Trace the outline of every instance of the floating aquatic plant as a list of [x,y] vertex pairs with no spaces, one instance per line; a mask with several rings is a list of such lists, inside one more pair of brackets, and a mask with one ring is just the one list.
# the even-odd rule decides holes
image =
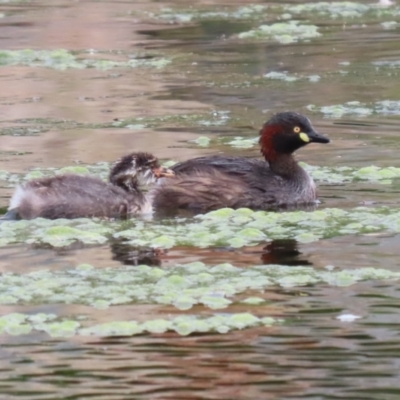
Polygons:
[[[44,229],[40,232],[41,236],[41,241],[54,247],[64,247],[69,245],[76,241],[79,241],[86,244],[100,244],[105,243],[108,239],[104,236],[105,235],[95,231],[87,231],[86,228],[96,228],[104,233],[108,232],[106,228],[101,229],[89,223],[85,223],[81,229],[68,226],[59,226],[55,225]],[[25,242],[30,243],[32,242],[29,239]]]
[[317,26],[311,25],[300,24],[299,21],[291,21],[287,22],[281,22],[268,25],[262,25],[255,29],[241,33],[237,36],[241,39],[264,39],[269,37],[283,44],[292,43],[301,40],[305,40],[320,36]]
[[44,127],[32,127],[16,126],[12,126],[14,127],[9,127],[1,128],[0,131],[0,136],[36,136],[40,134],[41,133],[48,131],[48,129]]
[[198,146],[203,147],[208,147],[211,141],[211,140],[209,137],[205,136],[201,136],[196,139],[191,142],[193,142],[197,144]]
[[325,116],[333,118],[339,118],[345,115],[354,114],[360,116],[365,116],[369,115],[373,113],[373,109],[364,106],[361,102],[357,101],[352,101],[346,103],[342,105],[342,104],[327,106],[318,107],[314,105],[308,105],[307,109],[311,111],[317,111],[323,113]]
[[339,1],[337,2],[312,2],[296,5],[285,6],[286,11],[293,14],[300,14],[302,15],[307,14],[311,17],[317,16],[318,17],[324,16],[335,19],[339,18],[350,19],[359,18],[364,16],[368,13],[372,17],[376,17],[376,18],[388,16],[396,16],[400,15],[400,8],[395,6],[375,2],[367,4],[358,2],[346,1]]
[[[169,331],[174,331],[180,335],[185,336],[195,333],[217,332],[222,333],[226,333],[233,330],[238,330],[260,326],[268,327],[279,321],[271,317],[258,317],[248,313],[240,313],[213,315],[209,317],[201,317],[194,315],[184,315],[169,319],[161,319],[149,320],[141,323],[133,320],[127,321],[113,321],[84,328],[80,322],[70,319],[56,320],[54,314],[42,314],[30,315],[19,313],[12,313],[0,317],[0,334],[6,333],[14,336],[27,334],[33,331],[46,332],[52,337],[91,336],[103,337],[106,336],[131,336],[145,333],[154,334],[160,334]],[[40,319],[36,318],[40,315]]]
[[[101,244],[112,238],[125,241],[126,244],[134,247],[171,248],[177,246],[193,246],[203,248],[215,246],[229,246],[235,248],[254,245],[274,239],[293,238],[301,242],[310,242],[325,238],[350,234],[361,234],[373,232],[383,232],[400,233],[400,210],[393,208],[370,208],[358,207],[350,210],[330,209],[321,209],[313,212],[301,211],[281,213],[261,211],[254,211],[247,209],[222,209],[191,219],[184,218],[154,222],[137,219],[126,221],[102,221],[97,219],[55,220],[40,219],[16,221],[5,221],[0,224],[0,246],[16,243],[41,244],[57,247],[65,247],[77,241],[87,244]],[[392,176],[389,170],[383,178],[387,179]],[[371,171],[361,170],[360,176]]]
[[395,29],[399,24],[398,22],[394,21],[385,21],[387,22],[382,22],[381,24],[383,28],[388,30],[391,29]]
[[168,125],[179,126],[216,126],[225,125],[230,118],[230,111],[220,110],[214,110],[210,112],[199,114],[185,114],[169,115],[153,117],[139,117],[131,119],[119,120],[112,123],[113,128],[114,127],[126,128],[135,130],[139,129],[159,127]]
[[57,174],[72,174],[85,175],[90,174],[90,173],[89,169],[83,166],[77,165],[75,166],[70,166],[64,167],[59,170],[56,171]]
[[[146,12],[150,17],[176,23],[192,23],[197,21],[218,19],[235,20],[253,20],[265,17],[266,13],[277,16],[284,21],[292,18],[292,14],[299,15],[306,15],[312,17],[316,16],[321,17],[354,19],[362,17],[367,13],[374,17],[389,16],[395,16],[399,15],[400,11],[399,7],[383,5],[379,3],[372,3],[366,4],[358,2],[346,1],[340,1],[336,2],[310,2],[302,4],[292,5],[278,5],[270,7],[258,4],[250,4],[236,8],[232,7],[222,7],[210,9],[193,7],[186,9],[162,8],[159,13]],[[283,10],[284,13],[278,16]]]
[[351,18],[360,17],[372,9],[371,5],[348,1],[344,2],[323,2],[305,3],[303,4],[286,6],[285,8],[289,13],[300,14],[309,13],[328,16],[332,18]]
[[207,147],[211,144],[221,144],[228,145],[234,148],[246,149],[254,147],[258,142],[259,138],[237,136],[233,137],[221,137],[213,139],[206,136],[202,136],[194,140],[188,141],[195,143],[201,147]]
[[273,80],[282,80],[287,82],[291,82],[296,81],[299,79],[297,76],[288,74],[287,71],[283,72],[278,72],[272,71],[264,75],[264,78],[267,78]]
[[[276,265],[263,265],[244,268],[239,268],[227,263],[213,266],[208,266],[200,262],[195,262],[188,264],[178,265],[164,269],[144,265],[107,268],[95,268],[85,264],[74,269],[55,271],[42,270],[24,274],[4,273],[0,274],[0,304],[53,304],[57,303],[74,304],[83,304],[100,309],[122,304],[160,304],[173,306],[180,310],[189,310],[196,304],[213,310],[226,308],[236,301],[235,296],[247,291],[262,290],[268,287],[278,286],[286,288],[324,283],[334,286],[348,286],[363,280],[391,280],[400,278],[400,273],[383,269],[369,268],[342,270],[338,269],[320,270],[309,267],[299,267]],[[241,302],[250,306],[261,303],[265,300],[255,297],[250,297]],[[41,324],[47,321],[36,317],[35,323]],[[25,323],[27,319],[22,319],[12,323]],[[3,325],[0,317],[0,330]],[[72,329],[73,325],[67,325]]]
[[214,111],[200,113],[153,116],[145,117],[138,117],[127,119],[121,119],[107,123],[100,124],[86,123],[82,123],[70,120],[42,119],[24,119],[15,121],[16,126],[6,127],[0,129],[0,136],[4,135],[13,136],[36,136],[51,129],[63,130],[80,129],[100,129],[117,128],[134,130],[138,130],[150,128],[169,127],[173,126],[176,127],[218,126],[225,125],[230,119],[229,111],[219,110],[212,110]]
[[75,121],[67,120],[61,120],[45,118],[32,118],[30,119],[21,119],[14,121],[15,126],[8,126],[0,129],[0,135],[15,136],[36,136],[42,133],[47,132],[51,129],[65,130],[72,129],[81,128],[83,129],[88,128],[92,128],[109,127],[111,124],[105,124],[101,125],[97,124],[87,124],[79,123]]
[[225,143],[235,148],[245,149],[254,147],[258,144],[259,138],[257,137],[253,138],[251,137],[247,137],[235,136],[237,137],[229,138],[223,138],[224,143]]
[[54,168],[43,168],[41,169],[35,168],[24,174],[10,173],[4,170],[0,170],[0,180],[9,182],[10,186],[14,186],[17,184],[34,179],[37,179],[45,177],[50,177],[56,175],[67,173],[80,174],[85,174],[96,175],[103,179],[103,180],[107,180],[108,178],[110,168],[110,164],[106,162],[100,162],[95,164],[82,166],[82,165],[69,166],[58,169]]
[[241,301],[241,303],[247,304],[250,305],[258,305],[266,302],[265,301],[265,300],[261,298],[257,297],[250,297]]
[[[303,211],[281,213],[256,212],[246,209],[233,210],[229,209],[222,209],[197,217],[198,222],[190,222],[164,226],[155,224],[149,229],[139,229],[135,228],[115,233],[115,237],[127,240],[129,244],[137,246],[147,245],[166,248],[178,245],[183,245],[200,247],[223,246],[239,247],[257,244],[268,240],[289,237],[306,242],[315,241],[323,238],[346,234],[352,234],[383,231],[394,232],[399,232],[399,222],[400,214],[399,210],[385,208],[379,209],[372,209],[359,207],[351,210],[328,209],[318,210],[311,213]],[[163,238],[171,237],[170,242],[159,243],[160,232],[163,232]],[[361,224],[354,227],[353,223]],[[245,210],[249,214],[242,214]]]
[[281,80],[287,82],[292,82],[300,80],[304,80],[306,79],[311,82],[317,82],[321,79],[320,75],[314,75],[306,76],[296,75],[298,74],[291,75],[286,71],[282,72],[278,72],[272,71],[264,75],[264,79],[265,78],[273,80]]
[[400,66],[400,60],[393,60],[387,61],[389,60],[385,60],[381,61],[375,61],[371,64],[377,67],[384,67],[395,68],[399,68]]
[[139,130],[151,128],[170,127],[199,127],[222,126],[227,124],[231,119],[230,112],[225,110],[212,110],[214,111],[201,113],[168,115],[141,117],[122,119],[108,123],[99,124],[87,123],[80,123],[75,121],[67,120],[39,119],[26,119],[14,121],[20,125],[0,128],[0,135],[19,136],[36,136],[51,129],[63,130],[80,129],[100,129],[117,128],[135,130]]
[[316,181],[329,183],[333,184],[356,181],[367,181],[376,183],[389,184],[394,179],[400,178],[400,168],[394,167],[386,167],[368,166],[360,168],[361,169],[346,167],[347,166],[329,168],[331,167],[312,166],[301,162],[300,164],[307,170]]
[[360,117],[367,116],[373,114],[392,115],[396,115],[400,114],[400,101],[396,100],[383,100],[371,104],[363,103],[359,101],[352,101],[342,104],[318,107],[312,104],[307,106],[307,109],[311,111],[323,113],[326,117],[335,118],[339,118],[346,115],[355,115]]
[[186,10],[169,8],[162,8],[159,14],[151,13],[147,14],[153,18],[162,19],[172,22],[188,23],[201,20],[224,19],[235,19],[239,20],[244,19],[253,19],[262,17],[267,8],[265,5],[253,4],[247,5],[236,8],[226,7],[218,9],[213,8],[213,10],[193,8],[187,9]]
[[79,69],[94,68],[101,70],[106,70],[119,67],[126,68],[146,67],[161,68],[169,64],[171,61],[165,58],[135,58],[133,57],[126,61],[115,61],[104,59],[82,59],[77,57],[73,54],[64,49],[50,51],[46,50],[36,50],[27,49],[23,50],[0,50],[0,66],[13,65],[24,65],[34,67],[46,67],[61,70],[65,70],[71,68]]
[[113,232],[113,228],[109,225],[84,218],[71,221],[62,219],[54,220],[39,219],[32,221],[25,220],[4,222],[0,225],[0,247],[12,243],[24,242],[28,244],[33,244],[38,243],[50,245],[56,247],[65,247],[77,241],[87,244],[101,244],[107,241],[108,237]]

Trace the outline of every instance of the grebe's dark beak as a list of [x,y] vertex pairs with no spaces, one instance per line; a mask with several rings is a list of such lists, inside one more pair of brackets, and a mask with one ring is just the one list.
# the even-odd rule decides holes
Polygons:
[[329,143],[330,139],[315,131],[316,130],[311,130],[306,133],[302,132],[299,135],[302,140],[307,143]]
[[160,166],[153,169],[153,171],[154,175],[158,178],[165,177],[174,177],[175,175],[174,171],[168,168]]

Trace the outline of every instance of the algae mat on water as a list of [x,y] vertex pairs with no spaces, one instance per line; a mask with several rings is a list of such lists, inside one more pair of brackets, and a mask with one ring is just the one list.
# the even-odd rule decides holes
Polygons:
[[214,246],[227,246],[235,248],[254,245],[275,239],[293,238],[302,243],[314,242],[320,239],[352,234],[363,234],[381,232],[400,233],[400,210],[387,207],[377,208],[358,207],[350,210],[333,209],[323,209],[312,212],[300,211],[282,213],[259,211],[253,211],[249,209],[222,209],[192,218],[178,218],[154,222],[134,219],[127,221],[102,221],[98,219],[54,220],[37,219],[28,221],[7,221],[0,224],[0,246],[6,246],[12,243],[43,244],[58,247],[68,246],[76,241],[91,245],[104,243],[111,238],[122,240],[129,245],[137,247],[170,248],[177,246],[191,246],[203,248]]
[[321,35],[318,31],[318,26],[307,24],[302,24],[298,21],[290,21],[288,22],[280,22],[268,25],[262,25],[255,29],[241,33],[236,36],[240,39],[260,39],[271,38],[283,44],[287,44],[303,40],[309,40],[309,39],[321,36]]
[[[255,40],[269,38],[277,41],[283,44],[306,40],[317,37],[321,35],[317,26],[310,23],[300,23],[296,18],[303,21],[307,18],[320,21],[321,18],[338,19],[350,21],[363,17],[380,21],[384,18],[395,18],[400,15],[400,8],[396,6],[387,6],[375,3],[367,4],[356,2],[311,2],[297,5],[284,4],[266,5],[250,4],[240,7],[226,7],[201,8],[191,7],[186,9],[178,8],[162,8],[159,13],[145,13],[152,18],[183,24],[192,23],[197,21],[214,20],[245,21],[249,24],[256,21],[270,19],[271,23],[262,25],[233,36],[240,39],[251,39]],[[384,29],[393,29],[398,22],[390,20],[381,22]]]
[[[26,334],[34,330],[46,332],[54,337],[82,335],[108,336],[117,335],[132,335],[146,333],[161,333],[172,330],[183,336],[197,332],[213,332],[224,333],[234,330],[260,326],[269,326],[277,322],[284,322],[270,317],[258,317],[252,312],[264,312],[260,305],[268,303],[261,297],[254,296],[254,291],[259,291],[261,295],[266,288],[277,287],[291,288],[324,283],[332,286],[345,287],[363,280],[396,280],[400,278],[400,274],[383,269],[367,268],[344,270],[328,267],[324,270],[316,270],[310,267],[293,267],[277,265],[264,265],[241,268],[226,263],[208,267],[200,261],[164,269],[144,265],[115,268],[96,268],[87,264],[83,264],[73,269],[57,271],[42,270],[24,274],[4,273],[0,274],[0,304],[29,305],[32,309],[35,305],[50,304],[82,304],[99,309],[126,304],[132,307],[139,304],[146,304],[175,307],[175,313],[184,312],[196,306],[197,313],[152,319],[147,317],[145,321],[128,320],[124,321],[119,320],[93,325],[90,317],[82,315],[72,316],[69,306],[69,318],[65,319],[54,314],[34,313],[29,314],[13,313],[0,317],[0,332],[15,335]],[[227,307],[237,305],[247,312],[234,313]],[[223,313],[215,314],[216,309],[228,309]],[[253,293],[252,297],[243,297],[249,291]]]
[[[99,59],[96,57],[89,59],[78,58],[75,54],[63,49],[50,51],[51,50],[36,50],[26,49],[24,50],[0,50],[0,66],[15,65],[23,65],[33,67],[45,67],[60,70],[65,70],[71,68],[77,69],[94,68],[101,70],[108,70],[114,68],[130,68],[145,67],[162,68],[169,64],[171,60],[162,57],[146,58],[142,56],[134,55],[123,55],[126,61],[115,61],[107,59]],[[94,52],[90,55],[98,54],[98,52]],[[107,53],[99,53],[103,56]]]
[[400,8],[394,5],[390,6],[386,6],[375,2],[367,4],[359,2],[345,1],[337,1],[333,2],[308,2],[296,5],[276,3],[272,5],[256,4],[247,4],[246,6],[234,7],[224,6],[222,7],[217,5],[211,8],[203,7],[177,8],[162,8],[158,13],[150,12],[144,14],[156,19],[166,20],[175,23],[192,23],[196,21],[209,20],[245,20],[250,21],[264,19],[273,17],[281,19],[290,19],[293,15],[298,16],[298,15],[321,19],[321,18],[354,20],[365,16],[377,18],[386,17],[394,17],[400,14]]
[[314,112],[319,112],[330,118],[340,118],[346,115],[352,115],[360,117],[368,116],[373,114],[384,115],[400,115],[400,101],[396,100],[384,100],[382,101],[378,101],[372,104],[363,103],[359,101],[351,101],[341,104],[318,107],[312,104],[307,106],[307,109]]
[[180,310],[189,310],[195,305],[202,305],[211,309],[224,309],[235,301],[235,296],[249,290],[263,290],[269,287],[277,286],[285,288],[323,283],[335,286],[349,286],[359,281],[375,279],[400,279],[400,273],[382,269],[370,268],[343,270],[330,267],[325,270],[317,270],[311,267],[296,267],[277,265],[263,265],[240,268],[227,263],[209,266],[199,262],[188,263],[166,268],[152,267],[144,265],[113,268],[95,268],[88,264],[83,264],[74,269],[59,271],[40,270],[25,274],[5,273],[0,274],[0,304],[19,304],[23,305],[46,304],[84,304],[101,310],[113,305],[134,303],[171,305]]
[[7,334],[15,336],[28,334],[34,331],[45,332],[52,337],[93,336],[101,337],[108,336],[130,336],[148,333],[151,334],[161,334],[169,331],[173,331],[180,335],[185,336],[195,333],[203,333],[212,332],[224,334],[233,330],[242,329],[260,326],[268,327],[278,321],[271,317],[257,317],[249,313],[238,313],[219,315],[216,314],[209,317],[201,317],[194,315],[184,315],[168,319],[161,318],[147,321],[142,323],[134,320],[120,321],[115,321],[89,326],[83,326],[82,322],[72,319],[59,319],[56,315],[43,313],[31,315],[19,313],[12,313],[0,317],[0,334]]

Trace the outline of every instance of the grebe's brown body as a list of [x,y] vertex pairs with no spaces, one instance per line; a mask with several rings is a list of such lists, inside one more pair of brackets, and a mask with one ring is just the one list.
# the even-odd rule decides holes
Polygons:
[[192,159],[178,164],[172,167],[176,177],[162,181],[153,194],[153,204],[156,209],[167,210],[187,209],[196,212],[204,212],[225,207],[235,208],[246,207],[254,209],[273,209],[301,205],[308,205],[315,204],[317,196],[315,183],[309,175],[296,161],[293,156],[293,152],[310,143],[329,143],[329,139],[315,131],[308,118],[300,114],[292,112],[283,112],[273,116],[261,129],[259,143],[265,160],[250,159],[238,157],[211,156]]

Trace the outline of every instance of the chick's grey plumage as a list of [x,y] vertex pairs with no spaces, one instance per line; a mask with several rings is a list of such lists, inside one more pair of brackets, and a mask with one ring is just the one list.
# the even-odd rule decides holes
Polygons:
[[39,217],[51,219],[64,218],[70,219],[84,217],[97,217],[126,218],[137,213],[143,205],[145,201],[144,195],[138,191],[130,193],[121,188],[94,177],[67,174],[65,175],[31,181],[18,188],[10,204],[11,209],[17,208],[21,219],[31,219]]
[[10,202],[9,210],[15,210],[21,219],[30,219],[41,217],[50,219],[65,218],[95,217],[126,218],[139,213],[147,213],[152,211],[151,204],[143,193],[138,188],[139,181],[145,180],[149,183],[156,182],[156,177],[153,172],[159,167],[158,160],[152,155],[145,153],[133,153],[118,160],[111,168],[109,182],[105,182],[98,178],[92,176],[68,174],[34,180],[25,183],[17,188]]

